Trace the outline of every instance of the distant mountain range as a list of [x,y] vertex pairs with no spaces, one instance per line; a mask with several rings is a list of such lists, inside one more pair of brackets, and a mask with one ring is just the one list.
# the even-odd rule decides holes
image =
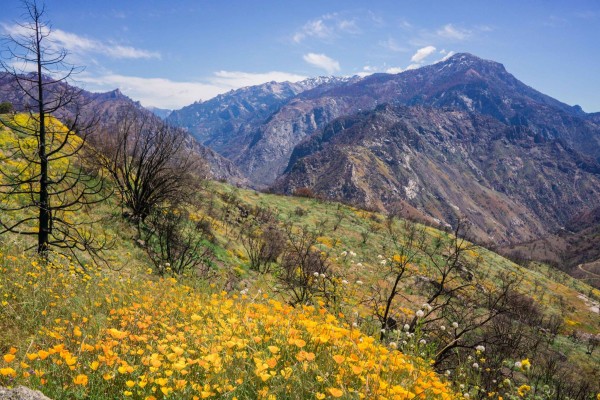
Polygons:
[[[80,110],[83,114],[88,114],[98,120],[98,130],[114,121],[118,114],[119,109],[126,106],[132,106],[148,118],[158,118],[155,114],[123,94],[119,89],[104,93],[94,93],[79,89],[82,99],[82,103],[87,105]],[[248,181],[233,163],[209,148],[200,144],[190,136],[190,145],[207,163],[213,178],[221,180],[227,180],[235,184],[247,185]],[[14,80],[10,75],[0,72],[0,102],[7,101],[13,103],[17,112],[25,107],[21,93],[14,84]],[[67,119],[72,117],[75,110],[67,106],[59,117]],[[61,83],[65,88],[69,88],[69,84]]]
[[236,90],[173,112],[166,121],[184,127],[202,143],[229,159],[243,172],[253,186],[288,193],[305,188],[324,198],[384,209],[397,209],[421,219],[452,225],[461,216],[473,221],[475,231],[481,239],[501,243],[514,243],[532,240],[556,231],[579,213],[593,207],[600,200],[600,114],[586,114],[579,106],[570,106],[539,92],[519,81],[500,64],[467,54],[457,54],[442,62],[397,74],[376,74],[361,78],[331,78],[294,83],[270,83]]
[[168,109],[164,109],[150,106],[151,107],[145,107],[155,115],[164,120],[165,119],[171,114],[173,110]]
[[345,114],[340,110],[330,110],[328,115],[324,115],[318,110],[313,112],[295,107],[300,95],[308,91],[317,93],[358,80],[358,78],[349,78],[319,77],[296,83],[284,82],[271,82],[256,86],[248,87],[229,92],[202,103],[196,103],[173,112],[167,119],[169,123],[184,127],[201,143],[234,162],[255,187],[265,187],[273,182],[283,171],[287,165],[293,147],[305,137],[336,117]]

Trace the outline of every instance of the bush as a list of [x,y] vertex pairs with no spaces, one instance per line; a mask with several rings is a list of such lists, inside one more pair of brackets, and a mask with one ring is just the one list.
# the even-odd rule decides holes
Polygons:
[[12,103],[7,101],[5,101],[0,103],[0,114],[7,114],[12,113],[14,112],[14,108]]

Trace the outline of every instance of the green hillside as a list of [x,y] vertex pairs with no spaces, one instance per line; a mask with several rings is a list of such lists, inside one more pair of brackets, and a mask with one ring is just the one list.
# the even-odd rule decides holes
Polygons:
[[[517,265],[488,250],[452,235],[466,231],[445,232],[374,212],[307,197],[285,197],[236,188],[223,183],[207,181],[181,206],[161,213],[180,222],[181,236],[194,243],[189,264],[167,264],[161,258],[162,242],[149,224],[130,221],[113,182],[105,178],[107,190],[115,192],[103,202],[74,212],[73,221],[92,221],[90,235],[108,243],[98,259],[81,252],[72,254],[51,253],[47,265],[27,249],[35,244],[33,238],[9,234],[0,235],[0,386],[23,385],[41,390],[51,398],[179,398],[270,399],[341,398],[395,399],[424,398],[595,398],[599,392],[600,352],[595,336],[600,328],[599,291],[544,264]],[[6,127],[1,133],[0,151],[4,151],[13,136]]]

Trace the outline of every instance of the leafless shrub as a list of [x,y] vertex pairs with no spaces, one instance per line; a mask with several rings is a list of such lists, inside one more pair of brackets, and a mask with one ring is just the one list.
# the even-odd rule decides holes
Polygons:
[[213,251],[208,244],[210,237],[202,221],[194,223],[190,221],[188,212],[183,208],[173,208],[166,210],[154,210],[147,218],[142,230],[144,248],[154,264],[156,272],[161,275],[168,273],[181,275],[187,271],[196,271],[206,274],[214,257]]
[[320,251],[316,248],[318,234],[305,227],[294,228],[291,224],[286,226],[284,231],[287,241],[286,246],[282,254],[277,276],[282,288],[289,296],[289,301],[291,305],[305,304],[317,297],[324,299],[327,303],[334,304],[337,300],[337,282],[330,269],[328,254]]
[[126,106],[119,110],[115,123],[102,134],[94,136],[94,144],[98,151],[96,159],[100,166],[107,170],[113,179],[124,204],[131,211],[131,219],[135,222],[142,222],[156,209],[163,209],[189,199],[196,190],[200,180],[205,174],[204,166],[198,156],[187,146],[188,135],[180,129],[168,126],[155,117],[132,106]]

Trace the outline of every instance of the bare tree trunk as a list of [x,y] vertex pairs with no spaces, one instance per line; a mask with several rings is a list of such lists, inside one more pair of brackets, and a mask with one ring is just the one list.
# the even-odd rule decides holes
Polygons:
[[38,79],[37,83],[38,95],[38,106],[40,125],[39,130],[38,149],[40,164],[40,180],[39,203],[39,220],[38,243],[37,252],[43,259],[47,258],[50,229],[50,222],[51,214],[48,191],[48,159],[46,153],[45,105],[43,95],[43,90],[41,42],[42,38],[39,25],[37,8],[34,4],[35,15],[36,43],[36,59]]

